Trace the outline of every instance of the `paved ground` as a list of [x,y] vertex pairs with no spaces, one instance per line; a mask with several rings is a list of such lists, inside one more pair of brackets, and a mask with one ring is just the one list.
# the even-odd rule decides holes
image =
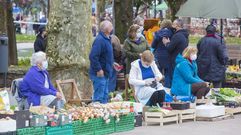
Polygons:
[[17,43],[17,48],[18,50],[27,49],[33,48],[33,43]]
[[162,127],[161,127],[157,125],[148,126],[136,127],[133,131],[127,132],[117,133],[112,135],[240,135],[241,133],[241,114],[237,115],[236,114],[234,119],[232,119],[225,120],[214,122],[199,122],[201,121],[196,122],[188,121],[181,124],[173,124],[165,125]]

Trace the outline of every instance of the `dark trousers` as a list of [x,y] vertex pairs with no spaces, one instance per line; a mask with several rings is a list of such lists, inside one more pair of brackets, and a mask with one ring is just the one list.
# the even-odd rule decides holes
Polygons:
[[214,88],[221,88],[222,86],[222,81],[214,81],[216,82],[212,82]]
[[163,90],[157,90],[159,91],[155,91],[152,95],[147,104],[147,105],[152,106],[157,106],[158,103],[161,107],[162,105],[162,104],[165,100],[165,91]]
[[203,82],[201,83],[196,83],[192,84],[192,94],[198,98],[196,99],[202,99],[203,95],[204,96],[209,92],[210,88],[205,85],[207,84]]

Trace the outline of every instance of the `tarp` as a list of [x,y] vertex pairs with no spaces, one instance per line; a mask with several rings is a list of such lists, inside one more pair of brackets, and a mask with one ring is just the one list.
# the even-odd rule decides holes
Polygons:
[[[162,10],[167,10],[168,8],[167,4],[163,1],[161,4],[157,5],[156,4],[156,9],[157,11]],[[155,6],[153,4],[152,9],[155,9]]]
[[241,18],[241,0],[189,0],[181,6],[180,9],[176,15],[176,16],[185,17],[192,17],[211,18],[219,19],[234,18]]

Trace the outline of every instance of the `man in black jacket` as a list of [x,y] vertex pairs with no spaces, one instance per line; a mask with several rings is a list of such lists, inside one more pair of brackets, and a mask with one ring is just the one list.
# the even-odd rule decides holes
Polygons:
[[44,26],[40,26],[38,32],[39,30],[39,32],[34,43],[34,51],[36,52],[40,51],[45,52],[46,50],[46,38],[47,34],[46,30]]
[[225,79],[225,75],[226,65],[228,60],[228,56],[226,46],[224,43],[221,43],[221,40],[219,36],[215,34],[216,30],[215,26],[211,25],[208,25],[206,29],[206,36],[201,39],[200,40],[197,45],[198,52],[197,56],[198,56],[197,60],[198,68],[198,73],[201,79],[206,80],[204,81],[212,82],[215,89],[216,88],[220,88],[223,80]]
[[[162,41],[165,46],[166,46],[169,53],[169,61],[171,62],[170,73],[171,77],[173,77],[173,73],[176,63],[175,61],[178,54],[183,52],[183,50],[187,47],[189,42],[188,37],[189,35],[187,30],[185,29],[184,28],[184,24],[182,20],[180,19],[176,19],[173,23],[172,27],[173,27],[176,31],[172,37],[171,40],[168,38],[163,38]],[[172,81],[172,78],[171,79]]]

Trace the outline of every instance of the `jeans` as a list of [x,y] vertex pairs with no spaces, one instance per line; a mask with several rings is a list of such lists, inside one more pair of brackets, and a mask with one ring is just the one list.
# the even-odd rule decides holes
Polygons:
[[93,98],[92,96],[93,102],[99,102],[104,104],[108,102],[108,88],[109,80],[108,78],[104,76],[105,77],[98,77],[95,75],[90,75],[90,78],[93,83],[94,90],[93,93]]
[[109,79],[108,87],[109,91],[110,92],[111,92],[115,91],[116,87],[117,79],[117,72],[114,68],[112,74],[112,75]]

